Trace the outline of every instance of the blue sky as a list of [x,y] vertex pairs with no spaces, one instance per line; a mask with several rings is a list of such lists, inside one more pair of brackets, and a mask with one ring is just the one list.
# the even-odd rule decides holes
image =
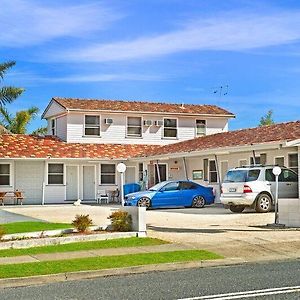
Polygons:
[[[1,21],[0,42],[0,61],[16,60],[17,64],[6,77],[4,83],[25,87],[26,93],[7,108],[12,112],[36,105],[43,111],[52,96],[136,100],[148,100],[181,103],[208,104],[216,104],[236,114],[237,118],[230,123],[230,129],[254,127],[258,124],[260,117],[270,109],[274,111],[275,122],[281,122],[300,119],[300,2],[296,0],[226,0],[126,0],[93,1],[35,0],[0,0],[0,17]],[[219,93],[218,87],[228,85],[228,94]],[[36,120],[31,125],[31,129],[43,124],[41,120]]]

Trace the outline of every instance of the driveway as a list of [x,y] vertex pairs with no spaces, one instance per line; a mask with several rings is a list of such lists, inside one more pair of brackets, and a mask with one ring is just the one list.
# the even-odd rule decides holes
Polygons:
[[34,221],[44,221],[39,219],[34,218],[11,212],[6,211],[2,209],[0,209],[0,224],[17,222]]

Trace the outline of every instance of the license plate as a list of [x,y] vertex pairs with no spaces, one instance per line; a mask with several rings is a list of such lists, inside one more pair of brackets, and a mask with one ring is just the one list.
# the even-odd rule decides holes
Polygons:
[[229,192],[236,192],[236,188],[229,188]]

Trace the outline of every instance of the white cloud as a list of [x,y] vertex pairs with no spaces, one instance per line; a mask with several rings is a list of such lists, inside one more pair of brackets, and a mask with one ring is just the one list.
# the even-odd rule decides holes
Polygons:
[[0,18],[1,22],[0,39],[0,46],[5,47],[19,47],[35,45],[57,38],[70,36],[73,37],[84,36],[85,34],[106,28],[110,23],[121,17],[121,15],[102,5],[98,4],[86,4],[78,5],[74,4],[70,5],[57,4],[55,5],[47,3],[47,1],[21,0],[0,0]]
[[241,51],[291,43],[300,40],[300,11],[288,11],[273,13],[269,12],[265,15],[248,14],[244,12],[232,12],[223,17],[206,18],[199,21],[193,21],[180,30],[146,37],[142,37],[132,40],[113,42],[115,43],[100,43],[68,50],[65,49],[53,55],[52,60],[71,61],[100,62],[129,60],[149,58],[186,51],[197,50],[210,50]]

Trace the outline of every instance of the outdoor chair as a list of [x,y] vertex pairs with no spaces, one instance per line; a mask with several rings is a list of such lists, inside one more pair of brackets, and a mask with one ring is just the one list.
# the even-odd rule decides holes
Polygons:
[[109,202],[109,197],[106,191],[104,190],[98,190],[97,195],[97,203],[101,204],[103,202],[108,204]]
[[21,205],[23,204],[24,197],[25,199],[23,192],[16,190],[14,193],[14,203],[17,204],[18,204],[19,200]]
[[4,204],[4,200],[6,193],[7,192],[0,192],[0,201],[2,204],[3,206]]

